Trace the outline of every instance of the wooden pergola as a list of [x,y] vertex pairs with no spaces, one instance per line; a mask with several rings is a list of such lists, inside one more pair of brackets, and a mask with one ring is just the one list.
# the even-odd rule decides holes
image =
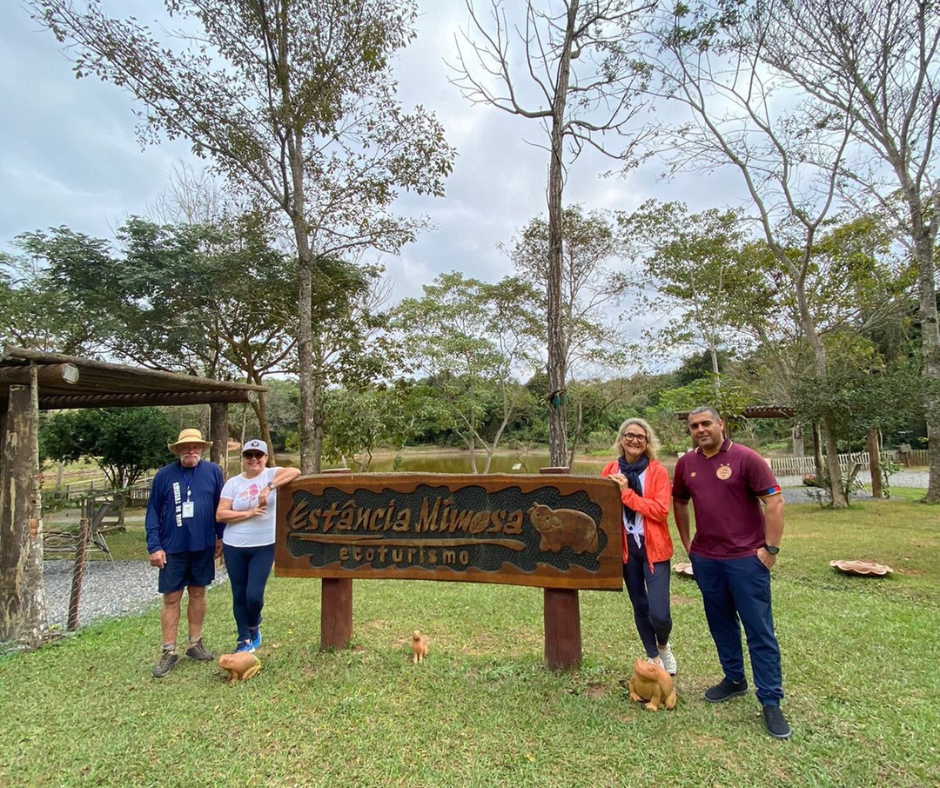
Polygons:
[[44,588],[42,576],[42,531],[39,475],[38,416],[42,410],[208,404],[211,410],[210,460],[223,465],[228,436],[227,404],[250,402],[267,389],[263,386],[219,381],[4,345],[0,357],[0,642],[17,638],[33,644],[39,641],[46,617]]

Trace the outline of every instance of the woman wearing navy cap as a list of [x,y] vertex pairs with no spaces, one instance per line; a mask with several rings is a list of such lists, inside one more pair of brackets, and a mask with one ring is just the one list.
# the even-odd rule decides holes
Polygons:
[[234,615],[238,633],[236,652],[254,652],[261,644],[261,613],[264,603],[264,591],[274,560],[275,525],[276,521],[276,490],[299,476],[300,472],[297,468],[266,467],[268,452],[266,442],[254,439],[244,443],[242,454],[242,473],[227,480],[222,490],[216,519],[227,524],[223,533],[223,552],[232,590]]

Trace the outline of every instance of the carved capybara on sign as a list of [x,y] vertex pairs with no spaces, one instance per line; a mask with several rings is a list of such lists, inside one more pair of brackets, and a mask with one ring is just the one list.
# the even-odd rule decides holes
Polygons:
[[571,509],[554,509],[536,502],[526,511],[541,536],[539,549],[543,551],[558,552],[567,547],[577,554],[588,552],[596,552],[598,548],[598,528],[593,518],[582,512]]

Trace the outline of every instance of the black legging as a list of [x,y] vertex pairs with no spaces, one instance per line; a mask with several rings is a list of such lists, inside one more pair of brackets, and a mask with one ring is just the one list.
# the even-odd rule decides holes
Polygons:
[[623,575],[634,610],[636,627],[648,657],[653,658],[659,655],[659,644],[667,645],[671,633],[672,623],[670,608],[670,569],[668,560],[654,563],[651,571],[645,547],[645,536],[640,536],[640,546],[632,534],[626,534],[629,561],[623,567]]
[[238,640],[243,641],[250,638],[249,628],[256,628],[260,623],[262,610],[264,603],[264,591],[274,560],[274,545],[251,547],[235,547],[225,544],[223,549],[233,597],[233,611],[238,631]]

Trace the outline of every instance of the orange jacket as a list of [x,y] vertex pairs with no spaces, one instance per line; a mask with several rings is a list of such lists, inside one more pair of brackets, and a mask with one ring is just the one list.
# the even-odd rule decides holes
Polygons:
[[[645,544],[650,565],[670,559],[673,554],[673,547],[668,528],[667,517],[671,499],[671,486],[667,470],[658,461],[652,460],[647,468],[644,480],[642,498],[627,486],[622,492],[622,503],[642,515],[644,519]],[[612,461],[601,472],[601,477],[606,477],[613,473],[619,473],[619,461]],[[623,564],[628,562],[627,534],[625,528],[621,526]]]

